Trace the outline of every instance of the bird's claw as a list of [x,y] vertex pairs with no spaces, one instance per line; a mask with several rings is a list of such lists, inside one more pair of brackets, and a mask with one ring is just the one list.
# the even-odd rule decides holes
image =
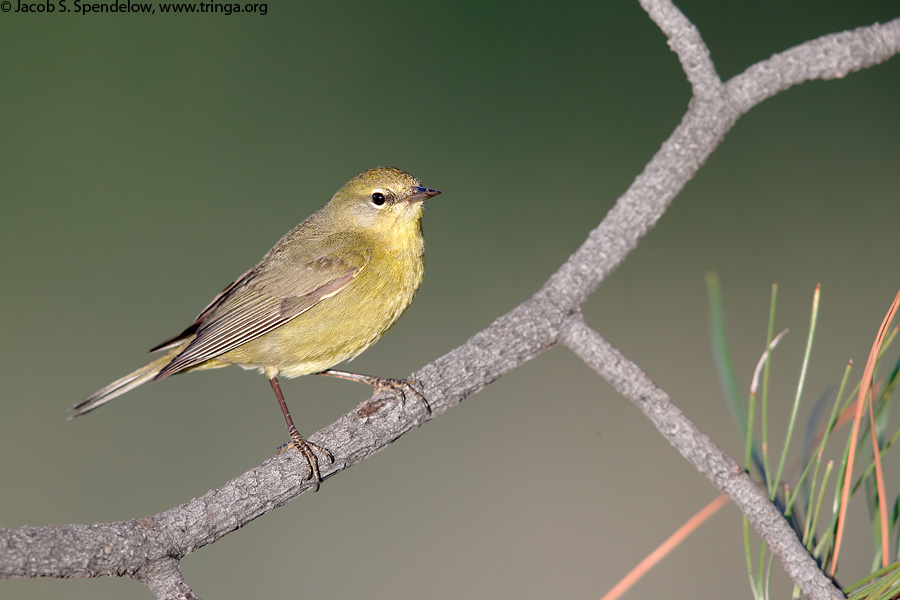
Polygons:
[[408,392],[417,398],[424,406],[428,414],[431,414],[431,408],[426,399],[424,393],[424,386],[416,379],[411,377],[407,379],[377,378],[373,378],[371,384],[377,392],[386,391],[400,397],[402,403],[405,404]]
[[322,446],[303,439],[295,429],[290,432],[292,441],[279,447],[276,453],[282,454],[291,448],[295,448],[307,462],[310,469],[308,474],[303,478],[306,480],[313,478],[315,485],[314,491],[318,491],[322,479],[319,469],[317,452],[325,457],[329,463],[334,463],[334,456],[330,451]]

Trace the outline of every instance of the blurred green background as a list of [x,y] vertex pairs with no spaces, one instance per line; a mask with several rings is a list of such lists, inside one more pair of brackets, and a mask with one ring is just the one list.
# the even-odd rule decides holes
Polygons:
[[[690,90],[662,35],[634,1],[558,4],[385,2],[269,3],[267,15],[0,15],[0,143],[3,417],[0,421],[0,526],[106,521],[151,515],[202,494],[268,458],[287,435],[265,378],[234,368],[146,385],[83,420],[65,421],[68,406],[146,361],[147,348],[180,331],[213,296],[358,171],[380,164],[399,166],[445,194],[429,203],[425,220],[428,272],[414,306],[382,341],[352,364],[353,371],[401,377],[456,346],[534,292],[597,224],[681,119]],[[597,598],[715,494],[714,489],[670,448],[637,410],[564,349],[552,349],[347,473],[182,561],[183,571],[200,597],[435,598]],[[812,290],[823,284],[821,319],[810,369],[806,406],[837,384],[847,359],[856,361],[858,378],[878,325],[900,283],[897,266],[900,195],[900,58],[838,81],[806,83],[765,102],[744,116],[642,244],[585,305],[586,318],[661,385],[699,426],[736,457],[743,449],[724,403],[709,350],[704,273],[714,269],[722,279],[734,357],[745,387],[764,344],[771,282],[781,284],[777,327],[791,327],[773,367],[772,437],[780,440],[804,348]],[[679,5],[698,26],[724,79],[807,38],[897,17],[897,2],[691,2]],[[738,511],[727,506],[634,589],[629,597],[702,598],[724,594],[748,598]],[[309,435],[369,397],[360,385],[308,376],[282,384],[301,431]],[[104,578],[96,580],[0,581],[2,598],[150,598],[139,583]],[[871,554],[866,516],[856,511],[840,577],[849,584],[866,570]],[[887,470],[889,490],[900,484],[898,461],[892,457]]]

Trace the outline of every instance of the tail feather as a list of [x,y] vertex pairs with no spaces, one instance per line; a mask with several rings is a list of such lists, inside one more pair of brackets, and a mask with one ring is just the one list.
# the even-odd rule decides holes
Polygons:
[[69,420],[87,413],[99,407],[113,399],[153,379],[162,369],[168,363],[181,351],[180,347],[162,357],[113,382],[92,394],[82,401],[72,407]]

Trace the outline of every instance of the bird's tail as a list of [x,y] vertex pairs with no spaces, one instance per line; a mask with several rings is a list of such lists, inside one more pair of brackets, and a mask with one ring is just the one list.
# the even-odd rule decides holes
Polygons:
[[158,359],[113,382],[92,394],[82,401],[72,407],[69,419],[85,414],[93,410],[115,398],[151,380],[182,350],[184,346],[180,345]]

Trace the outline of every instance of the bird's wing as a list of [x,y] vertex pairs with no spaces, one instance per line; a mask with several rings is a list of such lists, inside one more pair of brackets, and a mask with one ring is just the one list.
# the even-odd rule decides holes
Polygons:
[[[217,297],[201,314],[195,323],[175,340],[196,331],[196,336],[185,349],[161,370],[154,379],[159,379],[205,362],[275,329],[305,312],[321,301],[340,292],[358,274],[368,261],[368,256],[352,254],[336,258],[324,257],[298,264],[289,271],[283,267],[278,269],[251,270]],[[285,292],[298,295],[281,295]]]
[[213,311],[219,307],[232,293],[234,289],[242,285],[253,273],[253,268],[244,273],[240,277],[230,284],[211,301],[200,313],[192,324],[179,334],[160,343],[149,350],[151,352],[167,350],[179,345],[182,341],[196,333],[200,327]]

